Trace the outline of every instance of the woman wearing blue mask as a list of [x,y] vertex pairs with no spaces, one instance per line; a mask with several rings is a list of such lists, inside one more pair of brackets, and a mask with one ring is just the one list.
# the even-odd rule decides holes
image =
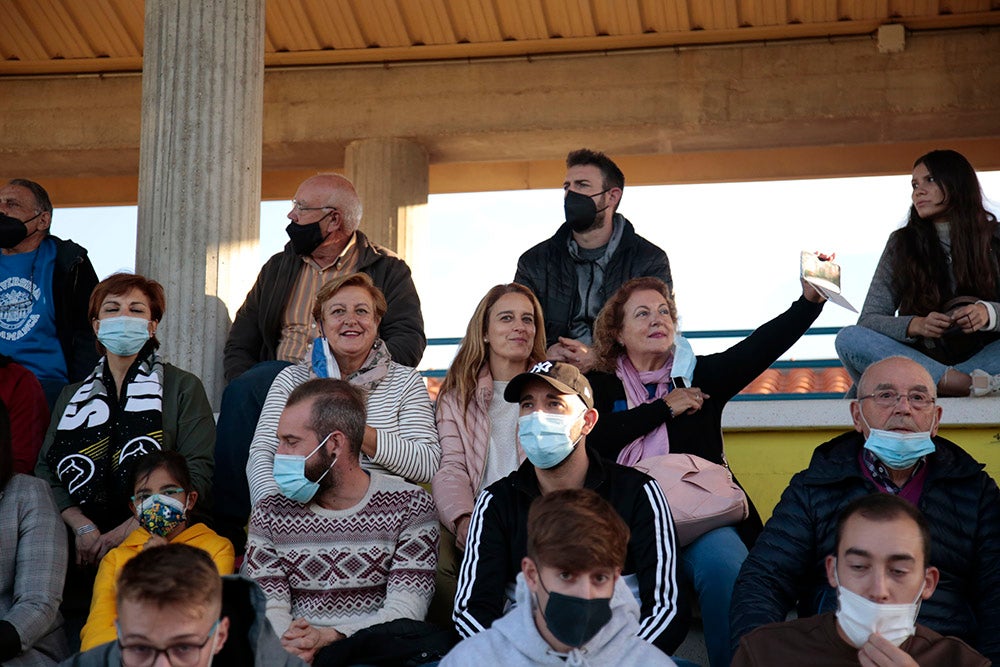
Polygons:
[[[763,372],[805,332],[822,311],[823,296],[804,283],[802,296],[784,313],[759,328],[745,340],[721,353],[695,357],[684,339],[677,334],[677,309],[667,284],[656,278],[644,277],[628,281],[607,302],[595,322],[594,345],[598,365],[588,374],[600,418],[586,443],[620,464],[641,467],[642,460],[670,453],[692,454],[716,464],[726,465],[722,435],[722,412],[727,402]],[[738,525],[713,529],[681,548],[680,570],[697,590],[704,621],[706,643],[712,667],[730,665],[728,614],[733,585],[742,563],[763,525],[751,501],[748,518]]]
[[49,482],[70,534],[72,557],[64,599],[64,616],[83,618],[87,613],[96,565],[107,552],[117,546],[139,526],[129,507],[131,472],[141,456],[157,450],[175,450],[184,457],[191,472],[193,488],[204,496],[210,486],[214,459],[215,425],[212,410],[199,378],[162,361],[157,352],[158,344],[155,334],[166,307],[162,285],[136,274],[114,274],[97,285],[91,295],[88,312],[103,356],[85,381],[65,387],[56,403],[36,468],[36,475]]
[[124,565],[141,551],[170,543],[186,544],[205,550],[211,557],[222,576],[234,573],[235,554],[232,544],[225,538],[218,535],[203,523],[193,521],[192,517],[199,494],[193,488],[187,464],[183,456],[174,451],[157,451],[141,458],[133,470],[134,481],[130,506],[139,525],[121,545],[110,551],[101,561],[94,587],[93,599],[87,621],[81,634],[81,652],[117,638],[115,624],[117,612],[115,583]]

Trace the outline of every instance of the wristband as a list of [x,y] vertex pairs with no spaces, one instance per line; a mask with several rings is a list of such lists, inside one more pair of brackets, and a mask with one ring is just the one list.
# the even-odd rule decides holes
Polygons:
[[75,534],[78,536],[82,536],[97,530],[95,524],[89,523],[75,529]]

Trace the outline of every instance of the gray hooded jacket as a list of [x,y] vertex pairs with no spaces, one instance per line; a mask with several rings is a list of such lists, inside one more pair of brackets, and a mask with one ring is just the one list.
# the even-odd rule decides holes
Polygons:
[[522,574],[518,574],[515,593],[516,605],[504,616],[495,621],[490,628],[462,641],[441,662],[439,667],[452,667],[470,665],[504,665],[508,667],[528,667],[536,665],[558,665],[564,667],[619,667],[626,665],[658,666],[675,664],[668,656],[652,645],[636,636],[639,629],[639,605],[621,576],[617,580],[611,602],[612,618],[593,638],[589,643],[566,654],[555,651],[542,637],[536,628],[533,615],[531,593]]

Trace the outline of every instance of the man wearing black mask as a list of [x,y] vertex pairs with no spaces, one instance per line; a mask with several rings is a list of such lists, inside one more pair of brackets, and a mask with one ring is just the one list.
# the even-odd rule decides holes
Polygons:
[[530,288],[538,298],[544,311],[549,359],[574,364],[584,372],[594,364],[591,349],[593,322],[606,301],[623,283],[632,278],[644,276],[657,276],[673,288],[668,259],[663,250],[636,234],[631,222],[616,212],[623,194],[624,175],[617,165],[603,153],[582,149],[569,153],[566,160],[567,172],[563,186],[565,221],[554,236],[530,249],[520,257],[514,280]]
[[59,239],[49,233],[52,217],[51,199],[43,187],[32,181],[16,178],[0,188],[0,351],[33,372],[44,389],[50,409],[66,383],[82,380],[93,370],[98,358],[93,329],[87,316],[90,293],[98,281],[85,249],[72,241]]
[[363,207],[351,180],[335,174],[321,174],[305,180],[296,191],[288,217],[289,244],[266,262],[236,315],[224,349],[224,373],[229,384],[223,395],[217,429],[215,496],[216,513],[223,524],[231,523],[234,531],[223,530],[239,549],[245,539],[242,529],[250,512],[249,497],[245,473],[248,451],[261,408],[271,384],[282,368],[309,357],[314,339],[321,334],[311,316],[315,294],[331,279],[356,272],[366,272],[385,296],[388,307],[378,332],[395,362],[416,367],[426,345],[419,299],[407,264],[393,252],[369,241],[359,229]]

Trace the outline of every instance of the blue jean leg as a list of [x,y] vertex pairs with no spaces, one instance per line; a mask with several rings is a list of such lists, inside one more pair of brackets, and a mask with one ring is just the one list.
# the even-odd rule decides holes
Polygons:
[[213,484],[214,512],[221,533],[231,540],[240,554],[245,540],[243,529],[251,512],[246,471],[249,449],[263,405],[270,387],[279,372],[291,364],[284,361],[266,361],[257,364],[231,382],[223,393],[218,421]]
[[948,366],[932,359],[906,344],[862,326],[846,326],[836,336],[835,345],[838,356],[851,376],[855,386],[866,368],[873,363],[892,356],[902,356],[913,360],[926,369],[936,384],[940,381]]
[[681,570],[688,581],[692,582],[697,593],[702,614],[705,641],[711,667],[728,667],[732,660],[730,641],[729,613],[734,585],[741,566],[749,552],[733,527],[724,527],[710,531],[679,551]]
[[990,374],[996,374],[1000,373],[1000,341],[995,341],[985,347],[967,360],[959,364],[955,365],[955,369],[968,374],[977,369],[982,370]]

